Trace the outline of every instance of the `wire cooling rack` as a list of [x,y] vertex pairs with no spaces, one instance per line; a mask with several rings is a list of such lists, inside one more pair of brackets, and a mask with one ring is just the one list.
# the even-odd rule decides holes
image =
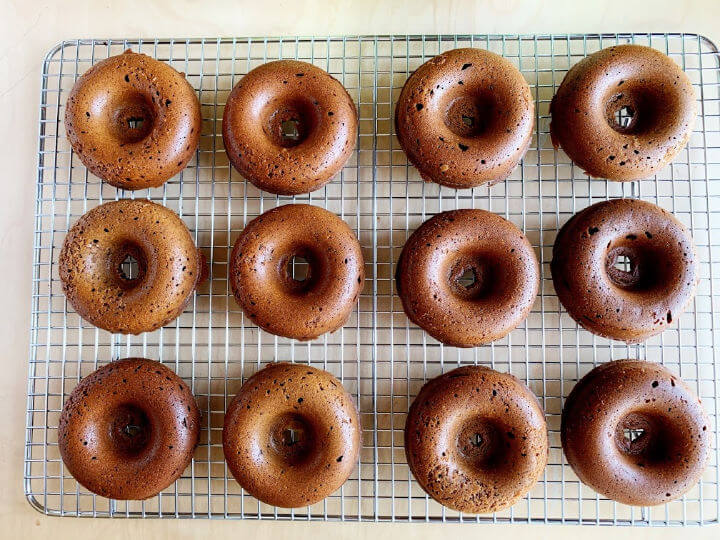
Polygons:
[[[32,318],[24,481],[27,498],[36,509],[50,515],[93,516],[405,521],[540,522],[657,525],[717,523],[720,512],[717,356],[720,319],[720,201],[720,61],[716,47],[702,36],[683,34],[614,34],[537,36],[497,35],[223,39],[81,40],[63,42],[49,52],[43,66],[33,269]],[[562,456],[559,431],[562,403],[577,379],[601,362],[629,357],[661,362],[680,374],[702,397],[712,422],[713,455],[701,482],[680,500],[655,508],[632,508],[605,499],[580,483]],[[549,465],[537,485],[512,508],[493,515],[475,516],[448,510],[428,498],[411,476],[404,457],[403,431],[407,409],[425,380],[460,365],[475,363],[511,372],[529,384],[546,410],[550,441]],[[620,196],[640,197],[667,208],[692,229],[701,262],[701,281],[695,301],[670,329],[642,344],[630,346],[600,338],[579,328],[557,303],[548,267],[557,230],[573,213],[597,201]],[[319,504],[293,511],[266,506],[241,490],[224,464],[221,440],[224,411],[243,381],[265,364],[275,360],[309,363],[338,375],[359,404],[363,428],[361,461],[343,488]],[[143,502],[112,501],[92,494],[77,484],[62,464],[57,445],[58,416],[66,398],[82,377],[109,361],[133,355],[161,360],[191,384],[203,415],[203,429],[193,462],[179,480],[157,497]],[[628,42],[650,45],[673,57],[685,70],[697,89],[700,113],[687,149],[653,179],[625,184],[587,178],[561,151],[554,151],[549,136],[549,102],[567,70],[584,56],[607,46]],[[393,288],[394,265],[410,232],[436,212],[462,207],[486,208],[507,218],[523,229],[536,249],[542,268],[541,291],[528,320],[502,340],[469,351],[441,345],[408,321]],[[394,136],[393,106],[408,75],[427,59],[444,50],[465,46],[486,48],[505,56],[522,71],[536,99],[536,130],[528,154],[508,180],[492,187],[458,191],[423,182],[408,162]],[[102,202],[122,197],[150,198],[180,213],[209,260],[210,276],[183,314],[166,328],[139,336],[111,335],[84,322],[67,304],[57,274],[57,259],[66,231],[82,214]],[[240,312],[229,291],[227,262],[234,241],[248,220],[273,207],[295,201],[320,205],[340,215],[355,230],[363,247],[368,278],[358,306],[344,328],[308,344],[263,333]],[[67,142],[62,121],[66,97],[76,78],[95,62],[129,48],[150,54],[186,74],[202,103],[203,127],[200,149],[185,170],[162,187],[133,193],[118,191],[87,172]],[[279,197],[259,191],[230,167],[221,139],[222,109],[231,88],[250,69],[276,58],[297,58],[311,62],[335,75],[351,93],[360,113],[358,147],[340,175],[324,188],[307,196]]]

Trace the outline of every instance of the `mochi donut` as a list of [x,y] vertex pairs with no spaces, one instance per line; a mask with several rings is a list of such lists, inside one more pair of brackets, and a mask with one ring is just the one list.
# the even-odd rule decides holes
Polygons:
[[662,504],[680,497],[698,482],[708,462],[712,448],[709,419],[698,398],[688,385],[662,365],[653,362],[633,360],[619,360],[602,364],[591,371],[578,382],[566,400],[561,419],[561,440],[566,459],[581,481],[610,499],[630,505],[647,506]]
[[[638,45],[618,45],[601,50],[585,58],[571,68],[564,78],[551,103],[551,137],[555,147],[561,146],[570,158],[590,176],[617,181],[637,180],[651,177],[673,159],[688,141],[694,126],[697,106],[695,92],[689,78],[675,62],[664,54],[652,48]],[[629,119],[620,123],[620,113]]]
[[699,264],[693,240],[688,230],[669,212],[651,203],[636,199],[614,199],[597,203],[575,214],[561,229],[554,244],[551,271],[555,290],[562,304],[574,320],[584,328],[600,336],[631,343],[640,342],[665,330],[683,312],[694,296],[699,277]]
[[405,83],[396,106],[395,121],[397,137],[410,162],[415,166],[424,180],[459,189],[494,184],[508,177],[525,154],[531,141],[534,123],[534,101],[528,85],[522,75],[512,63],[498,55],[483,49],[461,48],[437,55],[418,68]]
[[312,505],[338,490],[350,476],[359,458],[361,428],[358,411],[351,397],[336,378],[326,371],[300,364],[272,363],[248,379],[231,402],[226,413],[223,434],[223,448],[228,467],[239,484],[252,495],[267,504],[288,508]]
[[[533,306],[539,287],[540,268],[534,250],[526,237],[516,226],[494,213],[478,209],[464,209],[440,213],[422,224],[408,239],[400,255],[396,268],[396,286],[405,312],[408,318],[438,340],[446,344],[461,347],[478,346],[504,337],[525,319]],[[470,278],[468,284],[463,281],[464,277]]]
[[325,71],[309,63],[293,60],[279,60],[261,65],[248,73],[234,86],[225,106],[222,125],[224,146],[232,165],[248,180],[262,190],[281,195],[295,195],[317,190],[331,180],[342,168],[353,152],[357,136],[357,112],[351,97],[341,83]]
[[168,65],[143,54],[128,52],[99,61],[82,75],[73,86],[67,101],[64,120],[67,136],[75,152],[83,163],[92,173],[116,187],[129,190],[157,187],[185,168],[198,147],[202,124],[200,105],[196,93],[183,75]]
[[[198,285],[205,279],[207,272],[204,256],[196,247],[190,232],[176,213],[160,204],[140,199],[135,200],[123,199],[102,204],[83,215],[68,231],[59,256],[59,274],[63,289],[68,301],[81,317],[98,327],[113,333],[134,334],[153,331],[177,318],[186,307]],[[122,265],[129,257],[137,262],[138,276],[126,275]]]
[[[237,302],[247,317],[266,331],[276,335],[306,341],[336,330],[345,324],[357,302],[364,284],[364,262],[360,245],[354,233],[342,219],[325,209],[305,204],[288,204],[271,209],[250,222],[236,240],[231,254],[229,274],[231,287]],[[292,270],[293,262],[297,257],[307,261],[307,275],[295,277]]]
[[111,499],[140,500],[154,496],[177,480],[190,463],[200,433],[200,413],[189,386],[171,370],[156,361],[138,358],[128,358],[105,365],[80,381],[68,398],[61,412],[58,429],[58,445],[65,466],[78,482],[92,492]]
[[411,405],[405,427],[405,451],[409,467],[420,486],[434,499],[443,505],[462,512],[475,513],[497,512],[513,505],[533,487],[545,468],[548,455],[548,435],[543,411],[536,397],[527,386],[512,375],[479,366],[464,366],[446,373],[427,382]]

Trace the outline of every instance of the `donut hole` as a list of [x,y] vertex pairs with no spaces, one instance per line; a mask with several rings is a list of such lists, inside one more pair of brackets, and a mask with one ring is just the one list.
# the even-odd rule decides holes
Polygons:
[[623,91],[611,95],[607,100],[605,111],[608,124],[617,132],[628,135],[636,135],[648,133],[654,130],[659,120],[662,108],[667,106],[665,92],[646,85],[637,86],[626,81]]
[[486,297],[491,287],[495,281],[495,270],[488,262],[478,257],[461,257],[451,268],[448,278],[450,289],[454,295],[460,298],[468,300],[475,300]]
[[476,274],[474,268],[467,268],[457,280],[458,284],[468,289],[473,287],[477,280]]
[[613,120],[615,128],[619,130],[625,130],[629,128],[633,121],[635,114],[634,110],[631,106],[624,105],[615,111]]
[[493,123],[496,104],[495,100],[490,93],[482,93],[478,95],[467,95],[459,96],[452,100],[445,111],[444,121],[449,130],[462,138],[474,138],[482,135],[489,130]]
[[139,272],[139,268],[138,261],[131,255],[127,255],[121,263],[119,267],[119,271],[121,275],[121,279],[131,281],[137,279]]
[[310,248],[301,247],[292,251],[285,256],[281,258],[280,269],[280,277],[282,285],[288,292],[296,294],[305,294],[312,290],[322,272],[319,259]]
[[147,266],[147,259],[143,250],[137,245],[130,243],[125,243],[119,248],[115,254],[111,256],[111,265],[112,266],[116,284],[123,290],[131,289],[137,286],[143,281],[146,274]]
[[111,419],[108,431],[111,446],[119,455],[127,457],[134,457],[142,453],[149,445],[152,433],[152,425],[148,416],[143,409],[135,405],[129,404],[124,404],[115,408],[109,415]]
[[266,134],[273,144],[285,148],[295,147],[305,141],[316,128],[319,122],[316,108],[310,101],[300,99],[282,103],[278,106],[272,107],[266,115]]
[[456,441],[457,450],[462,459],[473,469],[490,470],[497,468],[504,459],[508,445],[502,427],[494,421],[481,417],[474,417],[464,423],[459,431]]
[[110,121],[111,131],[116,139],[122,144],[135,143],[145,139],[152,131],[156,120],[154,108],[147,99],[144,94],[137,93],[126,97],[111,108],[112,112]]
[[297,282],[304,282],[309,278],[310,268],[308,261],[303,257],[299,255],[290,258],[288,265],[288,272],[292,279]]
[[301,414],[289,413],[281,416],[275,423],[270,432],[270,447],[279,459],[289,465],[298,465],[304,463],[314,454],[316,437],[311,424]]
[[623,417],[616,427],[615,440],[620,452],[634,460],[638,466],[645,467],[666,463],[677,459],[678,442],[679,438],[674,436],[669,430],[666,422],[660,417],[653,413],[637,412],[631,412]]
[[639,292],[644,292],[656,289],[663,286],[666,281],[666,275],[669,271],[662,255],[648,246],[637,247],[625,245],[620,245],[611,248],[607,253],[605,265],[606,273],[611,283],[622,289]]

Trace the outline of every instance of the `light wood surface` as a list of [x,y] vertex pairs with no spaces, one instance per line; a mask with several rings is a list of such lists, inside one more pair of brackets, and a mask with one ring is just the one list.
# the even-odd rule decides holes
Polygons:
[[0,396],[5,424],[0,442],[0,464],[3,481],[0,490],[0,538],[149,538],[238,537],[283,539],[312,537],[317,540],[342,537],[367,538],[392,537],[423,538],[495,536],[499,537],[586,538],[643,538],[719,538],[720,527],[681,530],[504,525],[305,523],[287,522],[72,519],[44,517],[30,508],[22,494],[22,468],[29,340],[33,212],[37,158],[37,124],[41,62],[47,50],[63,39],[82,37],[168,37],[274,35],[322,35],[408,33],[514,33],[650,31],[684,31],[700,33],[720,43],[720,0],[600,1],[541,1],[501,0],[477,2],[451,0],[391,2],[368,0],[352,2],[284,1],[217,2],[194,0],[127,0],[120,2],[82,0],[61,2],[0,0],[0,150],[1,154],[0,247],[0,304],[4,309],[4,321],[0,326],[0,341],[3,351]]

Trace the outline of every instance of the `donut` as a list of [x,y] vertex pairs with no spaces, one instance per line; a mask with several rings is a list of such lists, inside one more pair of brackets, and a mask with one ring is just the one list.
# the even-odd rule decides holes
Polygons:
[[[102,204],[83,215],[67,233],[59,257],[59,274],[64,292],[70,304],[81,317],[96,326],[113,333],[134,334],[153,331],[169,323],[181,314],[199,283],[205,278],[206,268],[205,259],[196,247],[189,231],[177,214],[162,205],[145,200],[133,200],[123,199]],[[128,258],[136,260],[138,276],[126,275],[122,266]]]
[[264,64],[252,70],[236,84],[229,96],[224,110],[222,126],[224,146],[230,161],[240,174],[260,189],[276,194],[293,195],[315,191],[323,186],[340,171],[354,150],[357,134],[357,112],[352,99],[342,84],[325,71],[309,63],[292,60],[281,60]]
[[710,421],[698,398],[686,384],[664,366],[652,362],[633,360],[617,360],[598,366],[580,380],[567,398],[562,414],[561,427],[562,446],[568,462],[582,482],[608,498],[628,505],[653,506],[679,498],[699,481],[710,457],[711,448]]
[[[473,347],[502,338],[522,322],[531,310],[538,291],[540,270],[533,248],[520,230],[507,220],[491,212],[477,209],[462,209],[438,214],[422,224],[409,238],[403,248],[396,267],[396,287],[407,317],[436,339],[446,344],[461,347]],[[464,276],[470,277],[470,283],[463,283]]]
[[139,358],[129,358],[107,364],[83,379],[70,394],[61,412],[58,428],[58,443],[63,462],[74,478],[89,491],[107,498],[125,500],[142,500],[156,495],[177,480],[191,461],[193,452],[199,438],[200,424],[200,413],[190,388],[172,371],[156,361]]
[[185,167],[198,147],[202,123],[200,105],[194,90],[183,75],[168,65],[143,54],[128,52],[108,58],[94,65],[77,80],[68,97],[64,120],[67,136],[75,152],[89,171],[115,187],[130,190],[158,187]]
[[470,188],[484,184],[492,185],[507,178],[524,156],[531,141],[534,123],[534,101],[527,83],[514,65],[502,57],[486,50],[463,48],[439,54],[419,67],[406,81],[396,106],[395,120],[397,137],[410,162],[415,166],[423,179],[454,188]]
[[267,504],[287,508],[308,506],[320,501],[340,488],[350,476],[358,460],[360,444],[360,425],[358,412],[351,397],[339,381],[328,372],[305,365],[282,363],[272,363],[248,379],[231,402],[226,413],[223,434],[223,450],[228,467],[239,484],[254,497]]
[[408,464],[417,482],[437,502],[455,510],[471,513],[491,513],[510,507],[533,487],[545,469],[548,453],[548,439],[544,414],[537,399],[528,387],[512,375],[479,366],[463,366],[426,382],[410,408],[405,427],[405,450]]
[[[302,204],[290,204],[271,209],[250,222],[235,242],[230,258],[230,283],[237,302],[247,317],[264,330],[273,334],[299,340],[312,340],[325,333],[334,331],[344,325],[356,304],[364,284],[364,262],[359,242],[347,224],[333,213],[318,207]],[[304,279],[296,279],[291,269],[295,258],[304,259],[308,265],[307,274]]]
[[[590,176],[617,181],[637,180],[651,177],[671,161],[687,143],[693,130],[696,114],[695,92],[689,78],[673,60],[655,49],[637,45],[618,45],[597,52],[585,58],[571,68],[564,78],[551,103],[551,136],[554,147],[561,146],[568,156]],[[628,119],[621,123],[619,115]]]
[[698,259],[692,238],[688,230],[669,212],[651,203],[635,199],[614,199],[594,204],[574,215],[561,229],[554,243],[551,270],[554,287],[562,304],[573,319],[585,329],[603,337],[633,343],[640,342],[663,331],[683,312],[694,296],[699,277]]

